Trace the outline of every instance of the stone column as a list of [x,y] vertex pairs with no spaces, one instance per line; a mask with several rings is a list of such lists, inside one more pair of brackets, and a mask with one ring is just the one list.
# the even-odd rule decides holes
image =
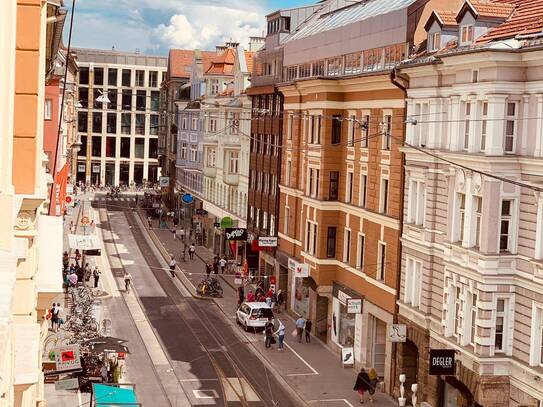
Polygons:
[[543,114],[543,95],[538,93],[537,98],[537,107],[535,117],[537,117],[536,122],[536,142],[534,154],[534,157],[539,157],[543,156],[543,119],[541,118]]
[[[528,130],[531,124],[529,119],[530,111],[530,107],[529,103],[531,95],[523,95],[522,100],[523,121],[522,122],[522,131],[521,138],[522,136],[521,145],[521,155],[526,155],[527,151]],[[536,113],[536,118],[538,115]]]

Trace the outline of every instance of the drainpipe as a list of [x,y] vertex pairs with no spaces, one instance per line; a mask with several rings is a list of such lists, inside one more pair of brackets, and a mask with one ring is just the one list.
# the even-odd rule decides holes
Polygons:
[[[397,69],[393,68],[390,74],[391,83],[404,92],[404,109],[407,114],[407,106],[406,99],[407,95],[408,77],[399,73]],[[401,153],[401,171],[400,175],[401,183],[401,188],[400,190],[402,203],[400,208],[399,219],[400,226],[399,231],[400,240],[403,234],[404,208],[405,182],[404,183],[405,173],[405,154]],[[398,249],[397,261],[399,266],[398,285],[396,292],[395,311],[393,318],[394,324],[398,323],[398,314],[399,310],[398,303],[400,296],[401,267],[402,251],[401,240]],[[394,378],[394,382],[395,384],[398,374],[397,361],[398,357],[397,352],[397,343],[393,342],[393,354],[394,362],[391,368],[392,372],[391,378]],[[406,133],[406,125],[404,122],[404,138]],[[394,390],[394,384],[390,387]],[[403,388],[403,381],[400,386]],[[406,376],[402,375],[404,380]]]

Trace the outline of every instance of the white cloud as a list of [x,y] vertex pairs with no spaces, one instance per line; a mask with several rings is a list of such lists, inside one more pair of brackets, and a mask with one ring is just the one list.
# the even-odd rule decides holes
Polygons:
[[218,5],[185,5],[182,13],[174,14],[168,24],[160,24],[153,31],[154,36],[164,47],[211,49],[227,40],[233,40],[246,45],[250,36],[261,36],[264,23],[264,10],[255,5],[250,9],[250,2],[243,8],[237,8]]

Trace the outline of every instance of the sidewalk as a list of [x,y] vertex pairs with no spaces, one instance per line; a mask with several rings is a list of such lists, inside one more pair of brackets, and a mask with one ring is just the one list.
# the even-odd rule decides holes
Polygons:
[[[353,369],[341,367],[339,356],[334,353],[321,342],[312,336],[311,343],[298,343],[290,334],[295,328],[294,319],[285,312],[275,315],[285,325],[287,334],[285,338],[286,351],[280,353],[274,348],[270,350],[265,348],[262,333],[245,333],[239,325],[238,330],[247,338],[248,345],[253,347],[256,352],[264,357],[276,371],[280,372],[282,377],[299,395],[311,405],[322,406],[353,406],[359,403],[358,395],[352,390],[356,377],[356,373]],[[203,247],[198,247],[196,251],[197,255],[194,260],[179,261],[182,245],[180,240],[174,240],[171,229],[163,229],[153,228],[151,233],[162,243],[162,255],[173,254],[178,262],[178,266],[182,273],[180,277],[191,293],[195,293],[195,287],[205,275],[205,262],[215,257],[210,251]],[[235,325],[235,311],[237,307],[237,295],[233,281],[233,276],[219,275],[223,280],[224,297],[214,300],[231,322]],[[382,393],[376,393],[373,405],[381,407],[398,405],[391,397]],[[144,221],[146,216],[140,212]]]

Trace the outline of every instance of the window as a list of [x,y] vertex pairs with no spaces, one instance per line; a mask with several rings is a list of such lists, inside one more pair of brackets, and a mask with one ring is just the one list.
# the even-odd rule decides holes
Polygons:
[[318,197],[319,189],[319,181],[320,171],[319,169],[309,168],[308,170],[308,174],[307,195],[312,196],[310,197],[316,198]]
[[122,72],[122,86],[130,87],[131,85],[131,72],[133,72],[129,69],[123,69]]
[[418,307],[420,304],[421,289],[422,281],[422,262],[410,258],[407,259],[406,270],[405,282],[404,303],[410,304],[414,307]]
[[336,252],[336,231],[337,231],[336,227],[328,227],[327,234],[327,258],[335,258]]
[[181,129],[185,130],[188,129],[188,118],[185,116],[183,116],[181,122]]
[[229,165],[228,170],[230,174],[238,174],[239,172],[239,152],[235,151],[231,151],[227,154],[229,154]]
[[158,135],[159,123],[159,116],[155,114],[152,114],[148,117],[150,117],[150,125],[149,134],[154,135]]
[[47,99],[45,100],[44,113],[44,119],[47,120],[52,120],[52,101],[51,99]]
[[81,132],[85,132],[85,134],[88,130],[88,114],[85,110],[85,112],[79,111],[78,114],[78,131]]
[[107,108],[110,110],[117,110],[118,108],[118,90],[113,88],[109,88],[107,91],[107,96],[111,103],[107,104]]
[[129,137],[121,137],[120,154],[121,158],[130,158],[130,143],[131,141]]
[[361,126],[362,131],[361,132],[362,138],[361,136],[360,147],[363,148],[367,148],[368,146],[369,132],[370,116],[366,114],[367,115],[363,115]]
[[210,168],[214,168],[216,165],[216,150],[214,149],[208,149],[207,159],[206,166]]
[[196,117],[192,117],[191,124],[191,130],[197,130],[198,128],[198,118]]
[[158,138],[149,138],[149,158],[158,158]]
[[310,221],[306,221],[306,240],[305,249],[309,254],[314,255],[316,254],[317,242],[317,224],[314,223]]
[[141,70],[136,70],[135,82],[135,86],[139,87],[143,87],[144,85],[144,79],[145,71]]
[[382,149],[385,150],[390,150],[391,142],[391,124],[392,116],[390,115],[385,115],[384,117],[382,133]]
[[361,173],[360,176],[359,205],[359,206],[364,207],[366,206],[366,202],[367,192],[366,187],[367,189],[367,175]]
[[516,123],[516,113],[517,107],[516,103],[511,102],[507,104],[506,116],[505,129],[505,138],[504,151],[507,153],[514,153],[514,144],[517,124]]
[[117,85],[117,78],[118,70],[114,68],[108,68],[108,86],[112,86],[116,87]]
[[352,172],[348,172],[347,174],[346,187],[346,196],[345,200],[347,204],[352,202],[353,188],[353,183],[354,173]]
[[158,85],[158,72],[156,71],[149,71],[149,87],[157,87]]
[[102,109],[108,106],[103,102],[98,101],[98,98],[103,94],[103,90],[98,88],[94,88],[93,91],[93,107],[96,109]]
[[380,212],[386,214],[388,210],[388,192],[389,180],[387,179],[383,179],[381,180],[380,201]]
[[501,209],[500,232],[500,236],[499,245],[500,251],[511,251],[511,235],[513,203],[513,200],[504,199],[502,202]]
[[470,132],[470,125],[471,107],[471,103],[466,101],[465,106],[464,128],[463,148],[464,150],[468,150],[469,146]]
[[92,156],[97,157],[101,157],[102,155],[102,137],[100,136],[93,136],[92,139]]
[[136,94],[136,110],[141,111],[145,111],[146,109],[146,92],[147,91],[143,90],[144,91],[138,90]]
[[531,333],[530,360],[530,366],[543,366],[543,309],[541,305],[534,303],[532,310],[531,329]]
[[275,216],[270,214],[269,219],[269,234],[270,236],[274,236],[275,234]]
[[334,144],[340,144],[341,142],[341,133],[342,119],[341,115],[333,115],[332,118],[332,126],[331,143]]
[[473,83],[477,83],[479,80],[479,70],[472,70],[472,81]]
[[80,67],[79,72],[79,84],[84,85],[88,85],[89,83],[89,67]]
[[78,156],[83,156],[84,158],[87,154],[87,138],[86,134],[84,137],[83,134],[80,138],[81,142],[81,144],[80,148],[78,152]]
[[441,43],[440,32],[436,32],[428,35],[428,50],[430,51],[439,50],[441,47]]
[[130,134],[131,132],[131,114],[129,113],[122,113],[121,116],[121,133],[124,134]]
[[483,102],[482,107],[482,113],[481,128],[480,149],[480,150],[484,152],[486,148],[487,125],[488,106],[488,102]]
[[99,67],[95,67],[94,70],[94,85],[98,85],[102,86],[104,83],[104,68]]
[[107,113],[107,118],[106,129],[107,133],[114,134],[116,133],[117,121],[117,114],[115,113]]
[[471,325],[470,334],[470,345],[475,346],[476,327],[477,313],[477,294],[473,293],[472,292],[471,299],[471,304],[470,321]]
[[482,197],[476,196],[474,196],[474,200],[475,220],[476,225],[475,230],[475,235],[474,244],[476,247],[480,247],[481,234],[482,218]]
[[288,115],[287,130],[287,138],[288,140],[292,140],[293,124],[293,115],[289,113]]
[[151,91],[150,104],[150,109],[153,111],[157,111],[159,110],[160,98],[160,92],[158,91]]
[[462,309],[461,291],[461,287],[454,287],[454,326],[453,335],[456,337],[461,334],[462,323],[462,319],[460,314]]
[[471,44],[473,41],[473,37],[474,33],[473,29],[474,29],[473,25],[464,25],[460,27],[460,36],[461,40],[460,41],[460,45],[462,45]]
[[290,209],[289,207],[285,207],[284,224],[284,232],[287,236],[289,232],[289,226],[288,228],[289,223],[290,213]]
[[85,87],[81,87],[78,89],[79,95],[79,100],[78,100],[81,104],[83,108],[87,108],[88,106],[88,97],[89,89]]
[[190,147],[190,161],[193,162],[197,162],[197,145],[191,144]]
[[408,223],[412,223],[416,225],[422,225],[424,220],[425,206],[425,183],[421,181],[417,180],[410,180],[409,186],[408,197]]
[[378,280],[383,281],[385,280],[386,268],[386,244],[382,242],[378,242],[378,260],[376,278]]
[[355,139],[355,130],[357,122],[356,121],[356,116],[351,114],[349,122],[348,142],[348,146],[353,147],[354,147]]
[[136,114],[135,134],[142,135],[146,134],[145,133],[145,114]]
[[116,137],[106,137],[106,157],[113,158],[116,156]]
[[131,110],[132,108],[132,91],[130,90],[123,90],[122,93],[121,104],[122,102],[122,110]]
[[135,148],[134,157],[136,158],[143,159],[144,157],[144,146],[145,142],[144,138],[138,137],[136,137],[135,140]]
[[181,149],[180,156],[182,160],[186,160],[187,156],[187,144],[186,142],[182,142],[181,145]]
[[464,239],[465,212],[465,193],[457,193],[456,197],[458,212],[458,219],[457,226],[458,228],[456,232],[456,241],[462,242]]
[[343,258],[343,262],[349,264],[350,260],[350,256],[351,236],[351,231],[347,229],[346,229],[344,233],[344,245]]
[[102,131],[102,113],[100,112],[95,112],[92,116],[93,120],[92,121],[92,129],[93,133],[101,133]]
[[357,264],[357,268],[362,270],[363,272],[364,262],[364,257],[365,241],[365,237],[363,234],[359,234],[358,237],[358,247]]
[[286,167],[285,182],[287,186],[290,186],[291,179],[292,165],[292,161],[289,159],[287,159],[286,163]]
[[209,126],[208,131],[212,133],[215,133],[217,130],[217,119],[215,118],[210,118],[209,122]]
[[330,182],[329,185],[329,200],[336,200],[338,199],[339,191],[339,172],[337,171],[331,171],[329,177]]
[[216,95],[219,91],[219,82],[217,79],[214,79],[210,80],[210,94],[212,95]]
[[319,115],[313,115],[309,116],[309,126],[310,144],[320,144],[321,140],[320,133],[321,135],[321,116]]
[[494,352],[504,352],[506,344],[505,342],[506,330],[506,315],[507,299],[503,298],[498,298],[496,302],[496,323],[494,335]]

